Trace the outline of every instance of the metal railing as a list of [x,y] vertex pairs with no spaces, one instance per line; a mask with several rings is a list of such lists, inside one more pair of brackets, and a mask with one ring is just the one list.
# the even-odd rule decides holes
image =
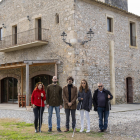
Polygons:
[[20,32],[16,34],[11,34],[13,35],[3,37],[0,41],[0,49],[6,49],[11,47],[14,46],[25,44],[34,42],[39,40],[42,41],[48,41],[49,34],[49,30],[48,29],[40,28],[36,28],[22,32]]

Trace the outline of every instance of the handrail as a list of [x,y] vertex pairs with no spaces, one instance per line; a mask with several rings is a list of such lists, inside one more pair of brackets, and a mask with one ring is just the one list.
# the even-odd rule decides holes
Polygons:
[[48,41],[49,33],[49,29],[39,28],[33,28],[35,29],[31,29],[26,31],[20,32],[16,34],[13,34],[8,36],[2,37],[2,39],[0,41],[0,49],[5,49],[9,48],[13,46],[20,45],[28,43],[34,42],[38,40],[43,41]]

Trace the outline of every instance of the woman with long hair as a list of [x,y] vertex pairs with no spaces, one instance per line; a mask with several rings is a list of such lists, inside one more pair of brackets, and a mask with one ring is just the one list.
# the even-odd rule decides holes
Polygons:
[[84,114],[85,112],[87,123],[87,131],[85,132],[89,133],[90,131],[90,120],[89,113],[92,108],[92,97],[91,90],[89,89],[87,81],[86,81],[84,78],[81,82],[79,89],[78,96],[78,100],[79,102],[77,106],[77,110],[80,110],[81,122],[81,128],[80,132],[83,132],[84,130]]
[[34,118],[35,133],[37,133],[38,122],[39,120],[39,132],[41,132],[42,118],[44,110],[45,105],[44,102],[46,99],[46,94],[44,88],[44,86],[42,82],[38,82],[36,85],[36,86],[32,94],[31,98],[31,102],[33,106]]

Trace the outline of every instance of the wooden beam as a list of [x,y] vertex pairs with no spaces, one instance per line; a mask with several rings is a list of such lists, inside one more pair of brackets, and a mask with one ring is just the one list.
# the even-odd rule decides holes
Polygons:
[[0,69],[7,69],[14,68],[25,67],[27,65],[23,63],[21,64],[16,64],[12,65],[0,66]]
[[57,63],[58,61],[58,59],[50,59],[46,60],[25,60],[24,63],[30,63],[28,64],[33,63],[35,64],[36,62],[36,64],[39,63],[37,64],[42,63]]
[[56,63],[39,63],[37,64],[33,64],[29,66],[38,66],[47,65],[51,65]]

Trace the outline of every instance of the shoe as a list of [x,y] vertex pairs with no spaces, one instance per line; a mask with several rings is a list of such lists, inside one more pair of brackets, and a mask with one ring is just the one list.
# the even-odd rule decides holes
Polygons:
[[58,133],[59,132],[62,132],[60,128],[57,128]]
[[106,132],[107,130],[108,129],[104,129],[103,132]]
[[89,133],[90,131],[91,130],[87,130],[86,133]]
[[35,129],[35,133],[37,133],[37,129]]
[[79,132],[83,132],[84,130],[81,129]]
[[67,129],[63,132],[68,132],[70,130],[68,129]]
[[52,132],[52,130],[53,129],[49,128],[48,132]]
[[99,130],[99,132],[104,132],[104,130]]

